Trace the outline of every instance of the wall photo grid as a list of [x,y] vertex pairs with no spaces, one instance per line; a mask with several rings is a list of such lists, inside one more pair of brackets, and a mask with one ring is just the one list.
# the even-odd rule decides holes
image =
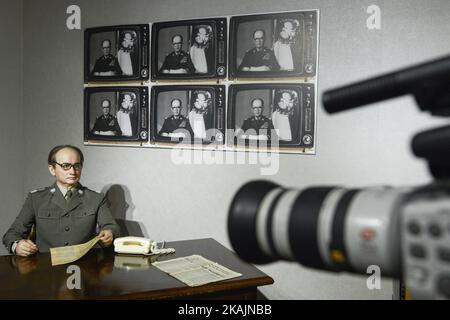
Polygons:
[[316,102],[317,90],[319,9],[184,20],[86,28],[84,35],[84,145],[135,146],[139,147],[209,149],[247,151],[265,151],[269,148],[276,152],[314,154],[316,145]]

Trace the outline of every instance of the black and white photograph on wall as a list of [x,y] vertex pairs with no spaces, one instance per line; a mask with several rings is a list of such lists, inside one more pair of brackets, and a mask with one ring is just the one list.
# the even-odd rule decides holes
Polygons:
[[238,78],[279,77],[283,78],[298,77],[312,77],[316,76],[318,39],[318,10],[263,14],[239,16],[232,16],[230,22],[230,36],[229,69],[231,79]]
[[123,26],[115,26],[92,28],[85,29],[85,82],[118,81],[144,81],[149,79],[149,25],[127,25]]
[[217,18],[213,19],[204,19],[181,21],[154,23],[152,25],[152,80],[161,80],[168,79],[175,80],[218,79],[226,77],[227,61],[227,22],[226,18]]
[[243,84],[241,85],[230,85],[228,93],[227,117],[227,129],[232,133],[232,137],[228,136],[230,145],[247,146],[273,146],[275,140],[280,148],[314,148],[315,92],[314,84]]
[[136,142],[148,142],[149,130],[148,89],[145,87],[87,87],[84,93],[84,130],[85,142],[93,140]]
[[195,86],[197,85],[172,85],[170,86],[156,86],[152,87],[151,99],[152,113],[151,142],[159,142],[178,143],[202,145],[223,145],[225,141],[225,86],[221,85]]

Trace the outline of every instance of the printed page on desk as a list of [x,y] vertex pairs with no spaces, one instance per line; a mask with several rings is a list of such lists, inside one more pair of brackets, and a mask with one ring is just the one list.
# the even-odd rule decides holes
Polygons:
[[83,257],[99,240],[98,236],[94,238],[87,242],[82,244],[70,246],[62,247],[50,248],[52,266],[70,263],[75,261]]
[[220,281],[242,276],[242,274],[233,271],[219,264],[209,260],[199,255],[193,255],[189,256],[163,261],[153,263],[153,265],[191,287],[203,285],[209,283]]

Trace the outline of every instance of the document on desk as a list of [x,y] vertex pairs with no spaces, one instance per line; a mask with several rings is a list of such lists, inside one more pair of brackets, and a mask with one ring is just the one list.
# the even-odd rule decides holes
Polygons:
[[220,281],[242,276],[242,274],[233,271],[219,264],[209,260],[199,255],[192,255],[190,256],[184,257],[163,261],[154,262],[153,265],[191,287],[203,285],[209,283]]
[[60,247],[50,248],[52,266],[70,263],[75,261],[79,259],[85,255],[99,240],[97,236],[85,243],[77,245]]

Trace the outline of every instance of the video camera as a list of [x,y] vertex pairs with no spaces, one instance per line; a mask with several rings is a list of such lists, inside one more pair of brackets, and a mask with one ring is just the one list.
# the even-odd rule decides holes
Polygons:
[[[363,189],[349,189],[335,186],[312,187],[301,190],[288,189],[268,181],[252,181],[241,187],[233,198],[228,214],[228,232],[233,248],[243,260],[259,264],[282,260],[296,261],[307,267],[338,272],[366,273],[368,267],[372,265],[380,266],[381,274],[399,279],[405,283],[413,299],[450,299],[450,125],[416,134],[412,141],[412,149],[415,155],[426,160],[434,180],[432,184],[411,188],[374,187]],[[322,99],[325,110],[334,113],[406,94],[413,94],[420,109],[436,116],[450,116],[450,56],[439,59],[325,92]]]

